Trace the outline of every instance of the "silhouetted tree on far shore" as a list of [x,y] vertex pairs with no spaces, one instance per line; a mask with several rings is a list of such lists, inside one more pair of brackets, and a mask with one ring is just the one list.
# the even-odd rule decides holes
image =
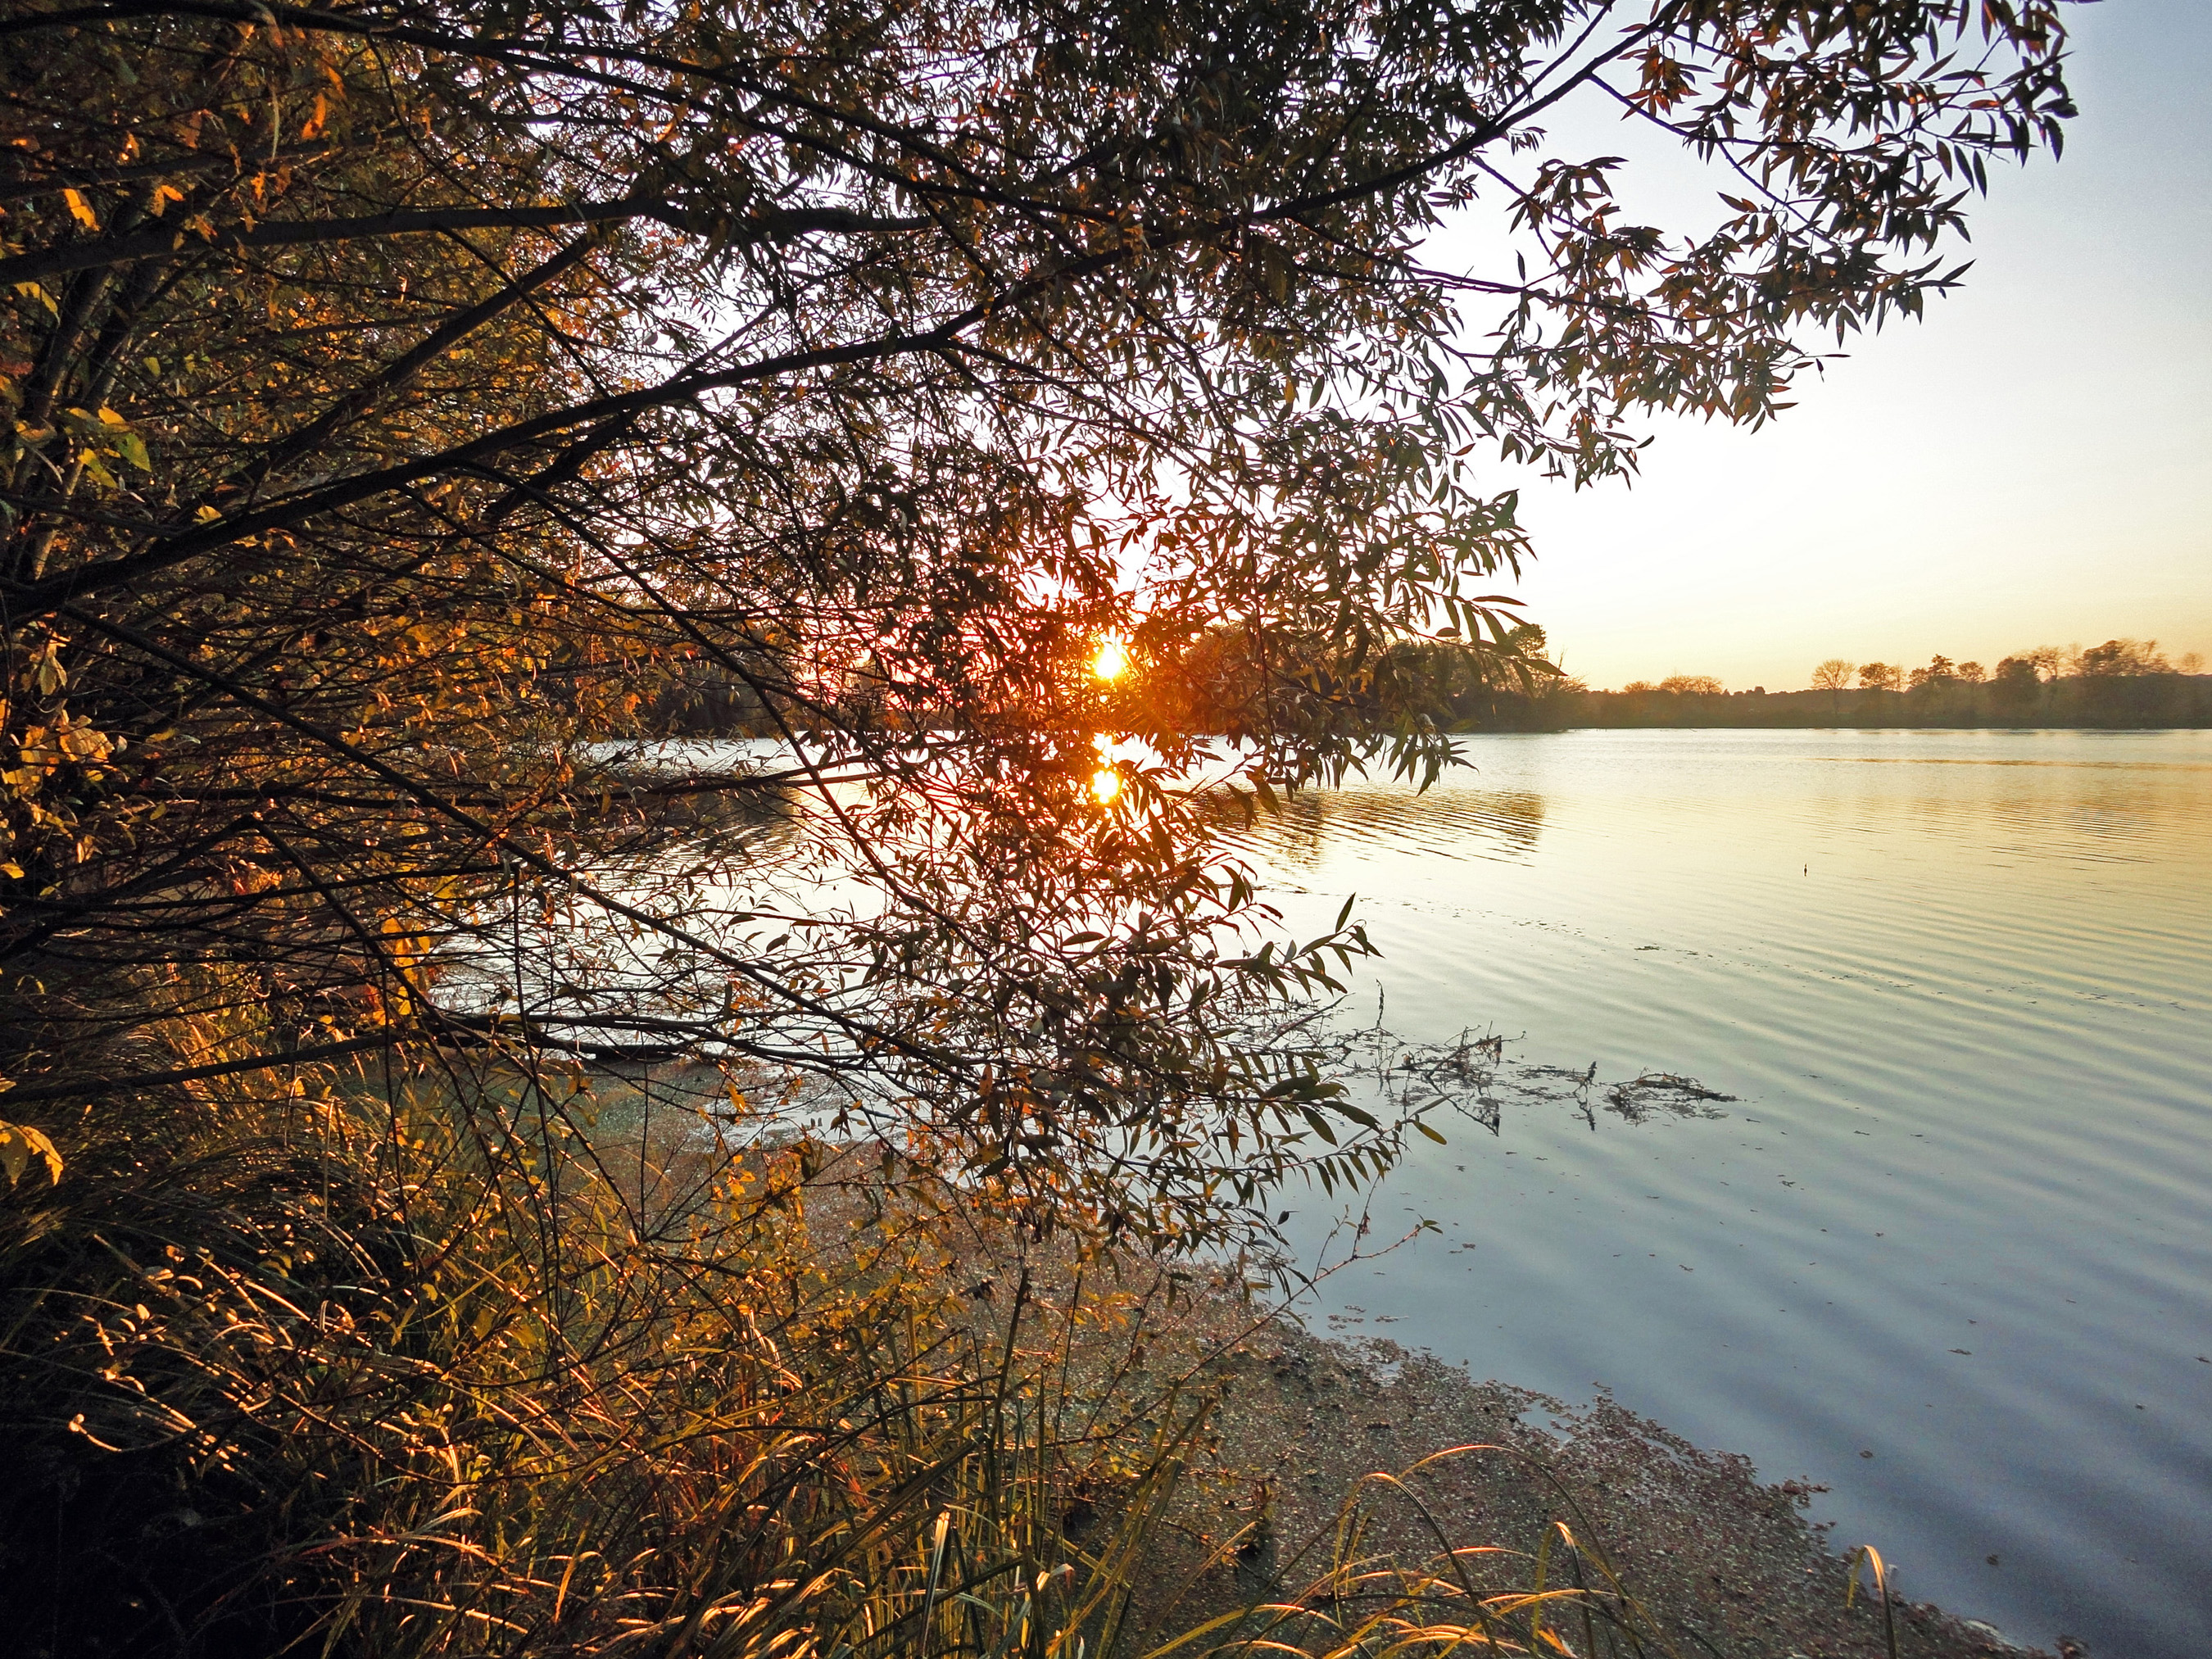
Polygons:
[[1840,719],[1840,692],[1849,688],[1855,672],[1853,664],[1848,659],[1831,658],[1817,665],[1812,672],[1811,684],[1814,689],[1828,690],[1831,694],[1832,709]]

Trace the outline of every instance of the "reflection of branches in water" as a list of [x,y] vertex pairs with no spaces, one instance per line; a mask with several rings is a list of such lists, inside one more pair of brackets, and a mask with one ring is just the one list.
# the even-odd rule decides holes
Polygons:
[[1595,1131],[1598,1107],[1634,1126],[1658,1118],[1714,1119],[1726,1115],[1711,1103],[1735,1101],[1736,1097],[1706,1087],[1697,1079],[1669,1073],[1645,1073],[1612,1084],[1599,1084],[1595,1060],[1583,1071],[1508,1059],[1502,1034],[1476,1035],[1469,1029],[1444,1042],[1413,1042],[1377,1024],[1341,1041],[1341,1063],[1347,1074],[1370,1079],[1401,1118],[1414,1118],[1441,1109],[1452,1110],[1498,1134],[1505,1104],[1565,1103]]
[[1719,1119],[1727,1115],[1706,1103],[1735,1100],[1738,1097],[1705,1088],[1698,1080],[1670,1073],[1646,1073],[1610,1086],[1606,1093],[1607,1109],[1632,1123],[1642,1123],[1656,1114],[1667,1114],[1680,1118]]
[[1448,1106],[1497,1133],[1501,1126],[1501,1087],[1509,1093],[1514,1086],[1510,1076],[1504,1077],[1503,1036],[1493,1034],[1478,1037],[1465,1030],[1451,1042],[1410,1044],[1378,1024],[1356,1045],[1354,1071],[1371,1076],[1384,1094],[1402,1114],[1415,1115]]

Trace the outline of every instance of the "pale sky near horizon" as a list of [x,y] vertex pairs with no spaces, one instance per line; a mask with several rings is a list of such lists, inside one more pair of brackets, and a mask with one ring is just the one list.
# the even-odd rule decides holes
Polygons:
[[[1577,492],[1539,482],[1523,489],[1523,514],[1540,556],[1517,588],[1570,671],[1601,687],[1679,672],[1717,674],[1731,689],[1804,687],[1814,663],[1833,655],[1917,665],[1936,653],[1985,663],[2032,646],[2153,636],[2172,654],[2212,648],[2212,0],[2110,0],[2068,8],[2075,101],[2063,161],[1992,164],[1990,197],[1969,208],[1973,266],[1963,291],[1931,304],[1925,319],[1854,340],[1823,378],[1800,381],[1796,407],[1762,431],[1665,422],[1635,483]],[[1679,202],[1681,184],[1653,167],[1650,190]]]

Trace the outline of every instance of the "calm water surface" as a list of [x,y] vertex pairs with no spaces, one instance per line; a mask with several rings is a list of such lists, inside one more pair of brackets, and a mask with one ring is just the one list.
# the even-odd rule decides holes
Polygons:
[[[1496,1030],[1526,1061],[1687,1073],[1739,1097],[1719,1120],[1589,1126],[1559,1106],[1508,1108],[1500,1136],[1448,1119],[1449,1147],[1425,1146],[1376,1200],[1378,1234],[1401,1215],[1435,1218],[1443,1233],[1326,1281],[1323,1313],[1570,1400],[1599,1387],[1698,1443],[1751,1455],[1767,1480],[1807,1476],[1832,1489],[1814,1507],[1838,1546],[1873,1541],[1898,1565],[1902,1587],[2043,1646],[2071,1633],[2098,1656],[2212,1656],[2212,732],[1592,732],[1467,738],[1463,770],[1425,794],[1378,783],[1306,796],[1243,839],[1293,924],[1316,930],[1354,890],[1385,958],[1358,996],[1386,991],[1389,1025],[1410,1038]],[[1319,1237],[1318,1206],[1293,1224]]]

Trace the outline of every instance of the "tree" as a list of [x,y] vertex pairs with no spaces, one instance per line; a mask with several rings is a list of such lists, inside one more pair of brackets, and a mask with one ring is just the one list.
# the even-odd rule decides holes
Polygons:
[[1990,696],[1996,711],[2009,719],[2019,720],[2042,698],[2045,685],[2034,659],[2027,653],[2007,657],[1998,662],[1990,681]]
[[1896,691],[1903,682],[1903,672],[1895,666],[1880,662],[1872,662],[1861,665],[1857,672],[1861,688],[1881,691]]
[[2174,686],[2172,666],[2153,640],[2113,639],[2081,651],[2075,663],[2083,709],[2101,720],[2137,725],[2156,724],[2170,714]]
[[1927,666],[1912,670],[1908,677],[1908,688],[1913,690],[1938,690],[1959,679],[1956,665],[1948,659],[1937,653]]
[[2021,653],[2022,658],[2033,665],[2045,681],[2051,681],[2070,671],[2080,655],[2079,647],[2045,645]]
[[1816,690],[1827,689],[1832,694],[1832,711],[1835,718],[1840,719],[1840,692],[1849,687],[1856,671],[1850,659],[1832,658],[1817,664],[1811,674],[1811,686]]
[[1717,678],[1703,675],[1672,675],[1660,681],[1657,690],[1676,695],[1708,696],[1725,695],[1725,687]]
[[[2067,112],[2051,7],[1996,14],[1988,68],[1930,81],[1949,40],[1984,27],[1948,3],[1842,13],[1668,4],[1613,36],[1599,9],[1097,10],[1066,18],[866,9],[790,28],[719,4],[610,17],[588,6],[509,14],[425,3],[335,13],[215,4],[20,10],[5,23],[16,220],[5,257],[10,450],[9,888],[0,959],[49,989],[0,1058],[24,1107],[71,1093],[42,1056],[99,1054],[108,1077],[250,1065],[486,1040],[580,1053],[697,1045],[884,1083],[891,1116],[922,1107],[994,1170],[1197,1109],[1213,1128],[1166,1135],[1156,1189],[1190,1193],[1258,1127],[1327,1103],[1310,1077],[1255,1083],[1194,1010],[1320,986],[1345,934],[1287,957],[1223,951],[1231,886],[1166,848],[1178,812],[1149,775],[1103,816],[1088,789],[1102,725],[1158,738],[1171,768],[1189,744],[1081,670],[1097,637],[1175,638],[1235,617],[1272,689],[1254,775],[1334,776],[1365,744],[1370,713],[1348,698],[1398,637],[1437,623],[1496,643],[1512,624],[1476,587],[1524,554],[1511,498],[1483,492],[1471,444],[1587,480],[1630,465],[1632,413],[1664,405],[1758,423],[1784,400],[1808,334],[1911,314],[1956,276],[1925,255],[1960,219],[1956,167],[2051,142]],[[884,899],[866,921],[782,933],[699,915],[693,872],[743,870],[710,836],[684,875],[617,887],[586,874],[651,843],[664,803],[717,793],[766,804],[796,792],[805,845],[851,863]],[[1733,167],[1729,222],[1701,237],[1624,222],[1609,185],[1620,163],[1547,149],[1543,118],[1569,97],[1607,99]],[[590,739],[639,732],[640,712],[696,668],[744,688],[765,728],[811,741],[744,778],[635,777]],[[579,1018],[548,988],[610,971],[596,954],[532,983],[480,965],[515,910],[596,914],[663,941],[656,1009]],[[1415,256],[1443,212],[1499,213],[1537,255],[1525,276],[1444,279]],[[202,1055],[176,1022],[218,1012],[264,1021],[260,1053]],[[215,958],[257,963],[254,996],[143,988]],[[1273,673],[1291,639],[1328,641],[1329,673]],[[1445,751],[1415,720],[1393,761],[1431,772]],[[1487,304],[1498,327],[1475,346],[1461,319]]]
[[2080,652],[2076,672],[2087,678],[2107,678],[2172,673],[2172,664],[2157,650],[2155,640],[2113,639]]

